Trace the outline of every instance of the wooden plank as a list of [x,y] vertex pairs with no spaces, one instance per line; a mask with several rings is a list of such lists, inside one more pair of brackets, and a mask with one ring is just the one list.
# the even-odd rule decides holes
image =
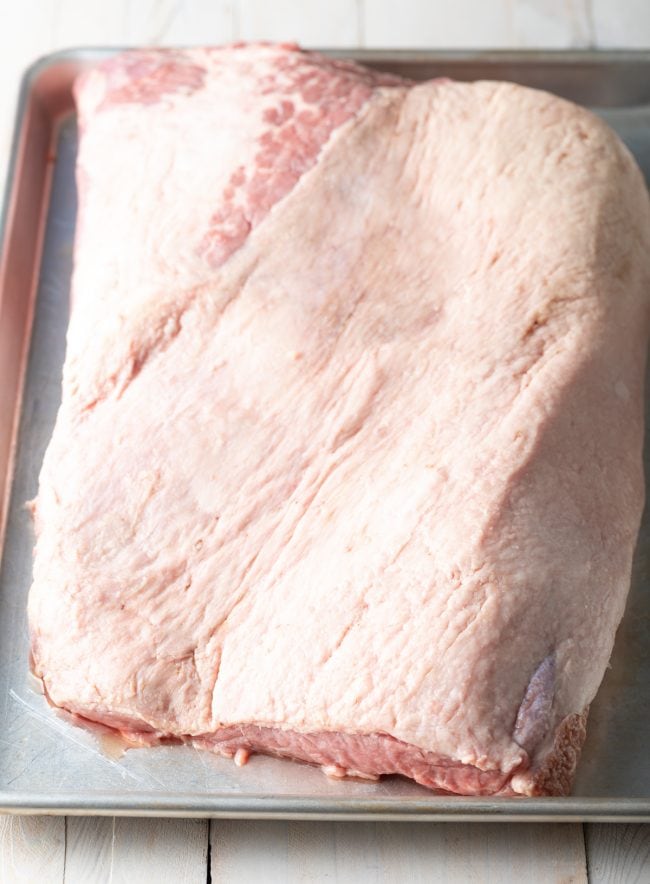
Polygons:
[[208,3],[195,0],[113,0],[109,3],[96,3],[85,0],[59,0],[55,3],[52,18],[52,41],[55,46],[78,45],[183,45],[227,42],[233,39],[234,4],[228,0],[214,0]]
[[65,818],[48,816],[20,816],[2,815],[0,819],[0,884],[24,884],[28,882],[46,881],[50,884],[57,884],[64,881],[65,837]]
[[52,25],[52,43],[57,48],[64,48],[87,45],[118,45],[123,38],[127,0],[113,0],[109,3],[98,4],[81,0],[55,0]]
[[362,9],[364,34],[366,45],[379,48],[464,48],[514,46],[514,38],[509,0],[500,0],[496,3],[479,3],[474,0],[456,0],[452,3],[442,0],[401,0],[397,6],[393,0],[363,0]]
[[638,48],[647,49],[650,45],[650,3],[646,0],[620,0],[616,4],[609,0],[591,0],[594,33],[596,45],[601,48]]
[[383,857],[388,862],[396,881],[401,866],[412,863],[414,880],[425,881],[430,864],[437,864],[440,871],[439,880],[447,882],[466,882],[472,880],[492,880],[500,882],[514,882],[534,881],[538,884],[569,882],[573,884],[586,884],[587,878],[582,826],[561,824],[514,824],[491,823],[487,824],[442,824],[430,827],[429,833],[420,826],[413,826],[413,838],[407,838],[394,828],[387,833],[387,839],[382,841]]
[[647,884],[650,880],[650,825],[632,824],[628,825],[616,824],[586,824],[585,835],[590,884]]
[[397,16],[392,0],[365,0],[363,10],[366,45],[390,47],[434,47],[447,48],[534,47],[561,48],[591,46],[595,38],[589,0],[502,0],[498,3],[477,3],[473,0],[457,0],[453,5],[440,0],[422,3],[417,0],[401,0]]
[[148,819],[97,817],[67,817],[65,884],[101,884],[105,882],[129,884],[206,884],[209,822],[202,820]]
[[238,18],[236,25],[237,39],[258,40],[296,41],[305,46],[318,47],[346,47],[360,45],[363,39],[358,3],[354,0],[328,0],[327,4],[319,0],[305,0],[299,3],[293,0],[237,0]]
[[132,45],[216,45],[232,41],[234,37],[234,23],[236,19],[236,0],[211,0],[205,3],[198,0],[130,0],[128,4],[123,38],[122,42],[126,42]]
[[505,884],[533,880],[538,884],[586,884],[587,876],[582,825],[379,823],[211,821],[211,881],[233,884],[262,880],[266,883],[329,880],[344,884],[389,884],[406,881],[410,883],[440,881],[449,884],[491,880]]
[[593,45],[595,38],[591,13],[590,0],[517,0],[510,5],[510,14],[512,18],[512,34],[515,45],[523,47],[567,48],[587,47]]

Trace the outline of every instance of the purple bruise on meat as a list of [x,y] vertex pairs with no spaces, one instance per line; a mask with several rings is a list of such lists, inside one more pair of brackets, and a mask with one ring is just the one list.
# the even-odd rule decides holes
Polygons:
[[532,676],[518,712],[513,735],[515,741],[531,755],[539,745],[547,735],[550,728],[555,684],[555,659],[554,654],[550,654],[541,663]]
[[642,405],[648,326],[650,211],[642,175],[618,138],[589,112],[543,92],[503,83],[410,82],[289,46],[257,44],[208,49],[138,51],[118,55],[84,74],[75,85],[81,135],[77,172],[79,203],[72,305],[59,415],[41,470],[34,514],[37,539],[29,611],[33,666],[51,703],[78,721],[109,728],[134,745],[177,740],[245,763],[251,751],[319,764],[330,777],[404,775],[431,789],[474,795],[554,795],[569,792],[585,733],[586,712],[604,675],[628,592],[632,554],[643,504]]

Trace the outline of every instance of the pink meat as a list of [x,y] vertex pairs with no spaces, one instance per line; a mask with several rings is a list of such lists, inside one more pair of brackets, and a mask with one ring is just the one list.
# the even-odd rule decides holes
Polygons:
[[60,412],[44,461],[35,511],[37,542],[29,610],[34,666],[55,706],[122,732],[131,742],[184,741],[243,760],[251,750],[317,763],[333,776],[402,773],[429,787],[467,794],[556,794],[568,791],[584,735],[585,714],[605,671],[629,586],[631,559],[642,507],[642,386],[648,326],[650,211],[641,173],[614,134],[588,112],[544,93],[502,83],[408,83],[288,46],[259,46],[125,53],[85,75],[76,86],[82,134],[78,168],[80,212],[75,253],[74,294]]

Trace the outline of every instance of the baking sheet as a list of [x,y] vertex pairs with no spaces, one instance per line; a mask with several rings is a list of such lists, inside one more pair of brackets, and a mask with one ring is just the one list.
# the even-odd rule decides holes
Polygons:
[[[332,781],[308,766],[255,756],[245,768],[191,748],[172,746],[130,751],[120,758],[113,757],[93,735],[55,715],[28,677],[28,641],[25,608],[31,569],[32,529],[24,503],[35,495],[39,467],[56,415],[65,342],[76,205],[74,174],[77,135],[70,90],[73,77],[79,70],[114,50],[83,50],[58,53],[39,62],[28,72],[23,85],[5,203],[0,258],[0,504],[6,523],[0,578],[0,810],[66,813],[375,819],[650,820],[650,519],[646,513],[637,550],[632,590],[610,668],[591,710],[586,744],[573,797],[543,799],[480,799],[436,795],[397,776],[375,783]],[[594,107],[622,135],[650,181],[650,53],[349,53],[337,53],[418,79],[446,75],[462,79],[507,79],[543,87]],[[650,445],[646,445],[646,471],[650,474]]]

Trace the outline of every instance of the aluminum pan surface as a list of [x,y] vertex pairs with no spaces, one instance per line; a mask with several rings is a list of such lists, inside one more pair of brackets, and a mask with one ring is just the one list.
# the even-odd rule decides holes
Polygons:
[[[439,796],[397,777],[374,783],[331,781],[311,767],[255,756],[243,770],[226,760],[186,747],[171,746],[131,751],[118,760],[105,753],[95,737],[57,717],[33,687],[27,674],[28,642],[24,608],[31,575],[32,530],[24,502],[35,495],[38,470],[57,410],[67,316],[76,204],[73,174],[77,140],[74,118],[68,117],[59,131],[22,413],[0,583],[0,809],[55,812],[315,818],[504,819],[650,819],[650,691],[650,517],[645,516],[636,557],[633,586],[608,673],[591,711],[587,740],[573,797],[566,799],[480,799]],[[627,142],[650,181],[650,54],[542,54],[364,53],[362,60],[422,78],[438,73],[467,78],[505,78],[541,85],[540,81],[554,92],[608,106],[601,113]],[[31,84],[43,72],[55,73],[57,65],[84,67],[108,51],[60,53],[32,69]],[[646,445],[646,471],[650,474],[650,445]],[[59,95],[52,117],[64,106]]]

